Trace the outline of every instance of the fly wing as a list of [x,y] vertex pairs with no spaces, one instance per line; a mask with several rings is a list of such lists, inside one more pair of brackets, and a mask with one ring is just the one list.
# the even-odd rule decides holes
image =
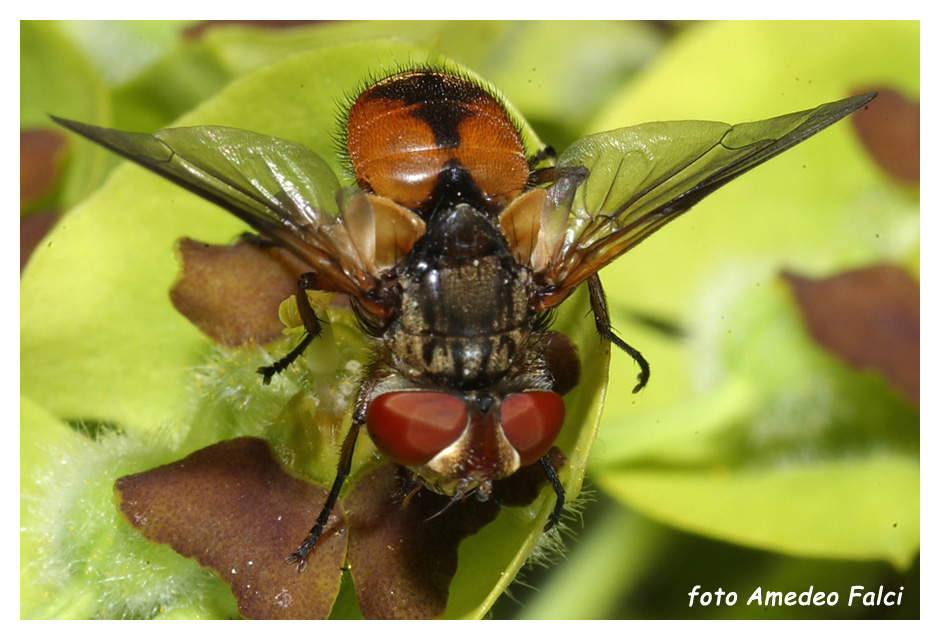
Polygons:
[[[292,251],[311,266],[326,289],[361,296],[378,285],[381,273],[395,264],[423,231],[423,223],[411,212],[352,188],[341,189],[333,170],[320,156],[300,144],[235,128],[208,126],[164,129],[154,134],[124,132],[53,117],[57,123],[131,160],[234,214],[268,239]],[[395,238],[392,251],[386,247],[389,233]]]
[[540,307],[549,308],[559,303],[574,288],[598,270],[728,182],[840,120],[874,98],[874,92],[767,120],[736,125],[699,121],[651,123],[590,136],[577,141],[558,158],[555,184],[525,212],[513,216],[509,209],[500,221],[512,244],[515,235],[526,245],[518,253],[533,270],[542,290]]

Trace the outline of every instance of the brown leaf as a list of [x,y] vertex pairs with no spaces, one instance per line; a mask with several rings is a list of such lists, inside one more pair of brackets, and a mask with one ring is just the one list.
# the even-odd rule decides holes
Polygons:
[[[449,586],[457,569],[459,544],[496,518],[501,506],[527,506],[538,496],[547,479],[540,462],[523,468],[511,476],[495,483],[490,501],[482,502],[471,496],[459,503],[424,488],[405,499],[406,482],[393,464],[383,465],[358,480],[344,500],[349,527],[349,563],[361,612],[369,619],[431,619],[440,616],[446,608]],[[566,458],[560,450],[553,448],[550,455],[556,470],[565,463]]]
[[473,534],[498,515],[499,507],[494,501],[482,502],[473,499],[451,504],[451,499],[423,489],[413,495],[403,508],[402,482],[396,473],[396,465],[389,464],[379,467],[357,481],[344,500],[349,527],[349,563],[361,612],[367,619],[431,619],[440,616],[446,608],[449,586],[457,567],[457,551],[460,541]]
[[195,559],[216,573],[231,586],[241,614],[248,619],[320,619],[328,617],[339,589],[346,549],[346,524],[340,509],[334,509],[330,527],[323,535],[305,571],[299,572],[284,560],[306,536],[326,499],[326,490],[284,473],[263,440],[247,437],[211,445],[179,461],[149,471],[120,478],[115,485],[120,510],[127,520],[149,540],[169,545],[180,554]]
[[[547,480],[542,464],[538,462],[522,468],[512,475],[494,483],[493,498],[498,504],[511,507],[523,507],[529,505],[538,497]],[[557,472],[567,463],[567,456],[557,447],[552,447],[548,454],[553,467]]]
[[547,364],[554,381],[552,390],[560,395],[565,395],[576,387],[580,380],[581,365],[577,347],[572,340],[563,334],[553,331],[549,331],[542,337],[542,343]]
[[231,246],[215,246],[184,238],[177,243],[181,264],[181,272],[170,293],[171,300],[177,310],[191,321],[204,333],[218,343],[228,346],[237,346],[253,341],[262,345],[282,335],[283,326],[278,317],[278,306],[295,291],[299,275],[308,270],[301,261],[282,249],[265,245],[243,238]]
[[20,218],[20,266],[21,272],[32,253],[53,227],[58,219],[58,214],[54,212],[47,212],[45,213],[34,214]]
[[879,94],[877,98],[863,109],[852,114],[851,120],[856,131],[869,153],[884,171],[896,179],[911,183],[919,183],[920,173],[920,102],[913,101],[890,89],[877,89]]
[[890,265],[878,265],[817,280],[802,277],[792,273],[783,274],[795,297],[808,329],[819,344],[856,368],[876,370],[913,402],[919,405],[919,335],[919,283],[901,268]]
[[57,187],[62,170],[62,160],[67,141],[66,135],[57,131],[46,129],[35,129],[20,131],[20,205],[21,211],[31,207],[48,195]]

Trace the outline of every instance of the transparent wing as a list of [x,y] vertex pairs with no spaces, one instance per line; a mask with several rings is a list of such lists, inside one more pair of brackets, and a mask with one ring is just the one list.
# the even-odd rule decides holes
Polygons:
[[558,158],[555,183],[537,203],[528,206],[529,213],[508,211],[501,223],[512,243],[514,234],[527,244],[521,254],[536,273],[548,308],[561,301],[568,292],[598,270],[728,182],[840,120],[874,98],[874,92],[768,120],[736,125],[713,122],[656,122],[594,135],[578,140]]
[[342,189],[329,165],[316,153],[299,144],[235,128],[207,126],[165,129],[151,135],[119,131],[53,117],[57,123],[135,162],[234,214],[267,238],[294,252],[314,268],[325,287],[356,295],[370,290],[379,282],[378,276],[400,259],[423,230],[423,223],[411,212],[351,188]]

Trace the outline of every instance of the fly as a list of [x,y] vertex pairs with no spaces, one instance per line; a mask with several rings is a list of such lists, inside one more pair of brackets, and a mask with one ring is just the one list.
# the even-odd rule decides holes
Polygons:
[[842,119],[874,98],[870,93],[772,119],[734,126],[715,122],[657,122],[584,137],[556,157],[550,147],[527,157],[520,129],[491,89],[474,80],[445,70],[420,68],[398,72],[367,87],[349,107],[342,139],[356,185],[342,186],[324,160],[299,144],[243,130],[212,126],[165,129],[152,135],[111,130],[57,118],[58,123],[118,153],[231,212],[269,241],[290,250],[310,267],[297,283],[297,301],[306,334],[292,351],[260,372],[265,384],[292,363],[320,333],[320,321],[306,297],[308,289],[347,294],[362,329],[376,340],[375,354],[356,396],[351,427],[344,440],[334,482],[314,527],[287,561],[303,568],[321,536],[351,468],[355,444],[363,426],[383,455],[412,472],[417,484],[459,500],[470,495],[487,500],[495,482],[532,463],[541,465],[557,497],[546,530],[558,522],[566,494],[548,455],[565,421],[563,394],[573,383],[552,362],[577,362],[576,355],[550,355],[550,313],[580,285],[586,282],[598,333],[630,355],[640,368],[634,393],[647,384],[651,369],[641,353],[613,333],[598,270],[726,183]]

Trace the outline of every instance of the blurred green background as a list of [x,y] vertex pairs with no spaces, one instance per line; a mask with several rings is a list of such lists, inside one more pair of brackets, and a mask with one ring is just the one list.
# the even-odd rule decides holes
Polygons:
[[[778,275],[785,269],[816,279],[875,265],[891,264],[919,279],[919,185],[916,178],[892,176],[860,141],[853,125],[845,121],[724,188],[679,221],[602,271],[616,330],[652,363],[651,386],[631,396],[636,370],[629,357],[614,353],[603,420],[587,472],[588,497],[570,522],[566,553],[545,567],[531,566],[489,613],[498,618],[919,618],[919,399],[875,367],[858,367],[820,347],[806,330],[792,296]],[[894,92],[915,106],[919,100],[919,24],[910,22],[408,22],[292,24],[216,24],[173,22],[25,22],[21,24],[21,263],[36,244],[42,247],[24,271],[21,289],[21,483],[42,483],[41,459],[56,447],[34,424],[93,415],[103,403],[120,426],[145,432],[176,419],[190,353],[147,358],[147,336],[127,336],[128,353],[142,360],[143,376],[102,391],[89,376],[112,370],[103,346],[73,334],[67,293],[78,291],[91,310],[94,296],[61,273],[50,279],[40,257],[49,244],[68,239],[82,248],[76,270],[114,269],[95,245],[80,245],[83,209],[68,213],[101,186],[118,160],[98,149],[59,136],[47,113],[126,130],[151,131],[167,126],[228,88],[262,95],[273,103],[292,87],[263,84],[258,74],[315,52],[351,46],[358,57],[343,69],[311,69],[293,85],[298,92],[320,75],[381,75],[392,66],[422,63],[438,54],[470,68],[504,93],[544,142],[560,150],[582,135],[654,120],[702,119],[738,123],[798,111],[864,91]],[[27,532],[21,547],[21,616],[114,615],[105,601],[51,615],[48,601],[75,597],[34,583],[29,553],[37,548]],[[838,606],[769,607],[744,604],[755,590],[798,592],[838,592]],[[111,221],[126,245],[144,238],[173,262],[156,221],[119,210]],[[221,216],[192,223],[185,233],[209,241],[229,240],[239,227]],[[904,593],[898,606],[847,606],[854,585]],[[738,594],[735,606],[688,606],[694,586]],[[248,127],[265,118],[223,101],[219,124]],[[317,114],[292,113],[292,123],[336,118],[338,104],[320,100]],[[42,531],[37,504],[23,499],[20,520]],[[335,132],[311,129],[309,144],[328,146]],[[148,296],[141,291],[126,302],[142,313]]]

